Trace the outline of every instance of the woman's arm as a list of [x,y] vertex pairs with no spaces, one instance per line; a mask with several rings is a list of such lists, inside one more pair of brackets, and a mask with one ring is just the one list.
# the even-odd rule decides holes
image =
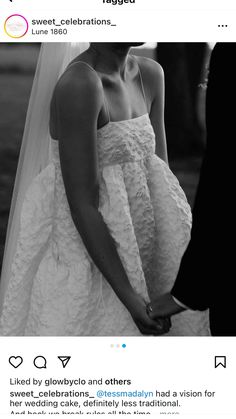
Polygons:
[[168,164],[167,146],[166,139],[164,117],[164,98],[165,94],[164,85],[164,73],[162,68],[159,63],[153,60],[142,57],[138,59],[142,75],[146,96],[147,101],[150,106],[149,116],[155,133],[156,139],[156,154]]
[[141,332],[145,334],[158,334],[156,323],[147,316],[145,304],[132,288],[120,259],[113,239],[98,209],[99,197],[98,163],[97,158],[97,120],[103,105],[104,96],[101,81],[92,71],[79,64],[70,70],[63,76],[55,90],[52,106],[56,107],[57,122],[56,122],[63,179],[73,221],[92,259],[111,286],[121,301],[129,311]]

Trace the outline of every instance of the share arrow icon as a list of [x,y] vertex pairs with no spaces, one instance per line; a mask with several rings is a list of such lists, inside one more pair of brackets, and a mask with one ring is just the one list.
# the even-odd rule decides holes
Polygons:
[[62,363],[63,368],[65,368],[70,360],[71,358],[71,356],[58,356],[58,358]]

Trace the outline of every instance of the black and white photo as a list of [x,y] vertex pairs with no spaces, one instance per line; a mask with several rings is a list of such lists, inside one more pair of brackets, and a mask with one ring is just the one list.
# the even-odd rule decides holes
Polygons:
[[[4,199],[0,207],[1,227],[1,242],[3,258],[0,292],[0,334],[4,336],[201,336],[234,334],[234,327],[224,323],[218,329],[215,324],[218,296],[212,289],[211,271],[208,265],[213,260],[206,252],[206,246],[214,251],[215,238],[211,226],[205,231],[210,215],[213,189],[206,165],[212,133],[211,120],[215,98],[205,101],[209,76],[209,96],[219,88],[212,81],[217,71],[210,66],[210,76],[207,71],[212,46],[206,43],[184,44],[153,44],[152,48],[144,43],[46,43],[33,48],[30,44],[15,45],[11,54],[7,46],[1,49],[6,61],[0,62],[1,105],[11,99],[16,112],[22,113],[19,126],[24,127],[24,134],[6,111],[2,113],[4,118],[0,125],[0,150],[3,164],[0,175],[0,191]],[[22,68],[14,58],[14,53],[19,58],[21,48],[31,60]],[[17,79],[16,94],[9,83],[9,74]],[[195,205],[194,201],[202,159],[203,163]],[[28,78],[27,87],[19,85],[24,81],[21,73]],[[14,146],[18,134],[17,154]],[[6,79],[7,85],[1,84],[1,78]],[[24,93],[22,99],[18,94],[22,89]],[[13,97],[6,97],[10,90]]]

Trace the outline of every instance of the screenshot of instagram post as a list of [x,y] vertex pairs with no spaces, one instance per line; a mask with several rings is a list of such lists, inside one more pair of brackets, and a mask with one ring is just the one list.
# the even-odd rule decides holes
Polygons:
[[236,4],[230,0],[223,2],[159,0],[49,0],[0,0],[0,415],[4,419],[17,415],[46,417],[84,416],[121,417],[142,415],[154,418],[166,415],[187,418],[236,418],[235,390],[236,360],[236,306],[234,265],[235,213],[234,201],[236,66]]

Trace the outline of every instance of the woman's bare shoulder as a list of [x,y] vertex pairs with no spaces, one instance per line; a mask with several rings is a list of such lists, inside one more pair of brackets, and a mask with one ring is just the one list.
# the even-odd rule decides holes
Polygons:
[[162,68],[160,64],[152,59],[144,57],[137,57],[137,60],[142,77],[147,99],[148,97],[151,103],[158,98],[163,96],[164,86],[164,73]]
[[75,62],[67,68],[58,81],[55,87],[53,94],[53,98],[60,102],[65,104],[70,100],[70,104],[75,98],[76,103],[81,102],[81,103],[92,102],[95,104],[100,102],[103,96],[103,91],[102,84],[100,79],[94,70],[84,63],[80,61],[81,62]]
[[158,80],[162,81],[164,77],[164,72],[162,66],[156,61],[150,58],[139,56],[137,56],[136,59],[138,63],[143,76],[151,79],[154,77]]

